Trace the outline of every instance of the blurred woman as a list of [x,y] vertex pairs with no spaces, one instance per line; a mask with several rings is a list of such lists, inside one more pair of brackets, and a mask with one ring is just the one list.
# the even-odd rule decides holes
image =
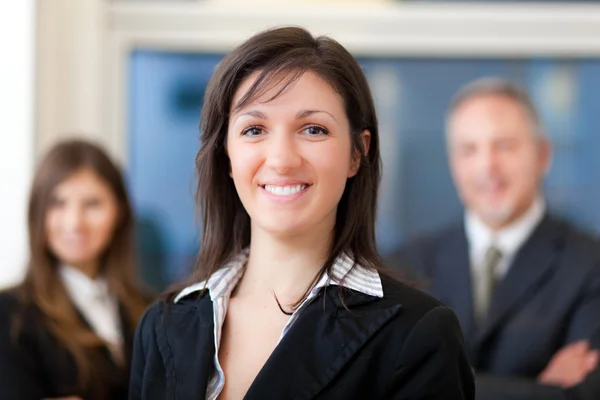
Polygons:
[[120,171],[100,148],[84,141],[73,140],[61,143],[52,148],[40,163],[35,174],[29,201],[28,216],[29,244],[30,253],[27,274],[22,284],[0,294],[0,392],[2,399],[39,400],[43,398],[126,399],[133,333],[139,317],[148,303],[147,298],[138,285],[134,276],[133,219],[131,207]]

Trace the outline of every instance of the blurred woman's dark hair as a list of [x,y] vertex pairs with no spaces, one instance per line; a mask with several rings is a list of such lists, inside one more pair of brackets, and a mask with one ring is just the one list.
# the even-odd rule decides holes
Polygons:
[[[22,306],[35,306],[41,311],[51,331],[62,345],[71,353],[78,368],[80,385],[86,386],[94,374],[94,366],[86,354],[87,350],[102,346],[104,342],[92,329],[84,324],[77,310],[69,298],[58,272],[60,261],[49,249],[45,226],[45,220],[56,186],[77,172],[83,169],[91,170],[110,188],[118,202],[119,210],[119,218],[111,240],[100,259],[101,272],[105,277],[111,291],[116,297],[133,330],[147,305],[147,297],[138,285],[135,272],[134,241],[134,219],[126,188],[120,171],[101,148],[91,143],[80,140],[68,140],[55,145],[43,158],[37,167],[31,188],[28,208],[29,258],[26,275],[22,284],[15,289]],[[15,322],[15,335],[19,330],[19,317]]]

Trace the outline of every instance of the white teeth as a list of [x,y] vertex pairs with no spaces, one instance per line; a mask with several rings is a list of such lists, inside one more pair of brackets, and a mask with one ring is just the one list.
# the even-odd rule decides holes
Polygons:
[[308,186],[304,184],[298,184],[300,185],[288,186],[282,186],[266,185],[264,186],[265,190],[272,194],[280,196],[288,196],[293,195],[305,189]]

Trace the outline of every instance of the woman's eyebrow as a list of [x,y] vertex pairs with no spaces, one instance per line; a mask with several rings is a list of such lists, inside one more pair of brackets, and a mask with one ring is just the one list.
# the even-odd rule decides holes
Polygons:
[[322,110],[301,110],[303,111],[299,111],[296,115],[296,119],[301,119],[306,118],[314,114],[319,113],[324,113],[328,115],[332,118],[337,122],[336,118],[330,113],[326,111]]
[[240,113],[235,116],[234,122],[238,119],[243,116],[249,116],[253,117],[257,119],[268,119],[266,115],[262,112],[257,110],[251,110],[244,112]]

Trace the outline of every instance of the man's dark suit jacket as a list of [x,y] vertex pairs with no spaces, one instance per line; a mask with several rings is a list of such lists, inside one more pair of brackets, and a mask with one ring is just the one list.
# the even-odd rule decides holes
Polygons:
[[[244,398],[249,400],[280,399],[474,399],[474,382],[458,321],[451,310],[423,293],[387,278],[382,278],[384,298],[373,297],[342,288],[344,304],[340,301],[338,286],[330,286],[303,309],[294,324],[278,345],[250,387]],[[157,303],[147,311],[138,328],[135,341],[130,392],[130,399],[165,399],[196,400],[204,398],[209,380],[214,371],[213,362],[215,354],[212,302],[206,292],[189,296],[173,304]]]
[[[89,351],[89,357],[95,365],[94,374],[91,378],[92,385],[86,389],[79,387],[77,380],[77,370],[74,360],[50,331],[40,310],[34,306],[22,307],[15,293],[3,291],[0,295],[0,398],[4,400],[39,400],[43,398],[50,398],[72,396],[79,396],[86,400],[112,400],[127,399],[128,393],[129,362],[124,366],[118,366],[113,360],[108,349],[104,347]],[[132,352],[133,336],[133,329],[123,317],[122,319],[125,360],[129,361]],[[21,329],[19,335],[15,335],[14,324],[17,313],[21,315]]]
[[428,292],[455,311],[461,323],[472,364],[476,372],[477,398],[482,400],[545,399],[600,399],[600,368],[592,373],[585,382],[570,390],[536,384],[536,377],[546,366],[554,354],[565,345],[581,339],[588,339],[594,348],[600,348],[600,243],[561,220],[546,215],[516,255],[508,273],[495,289],[487,319],[478,326],[474,323],[468,243],[462,222],[436,235],[410,244],[390,258],[389,264],[398,267],[412,267],[418,274],[417,280],[422,279]]

